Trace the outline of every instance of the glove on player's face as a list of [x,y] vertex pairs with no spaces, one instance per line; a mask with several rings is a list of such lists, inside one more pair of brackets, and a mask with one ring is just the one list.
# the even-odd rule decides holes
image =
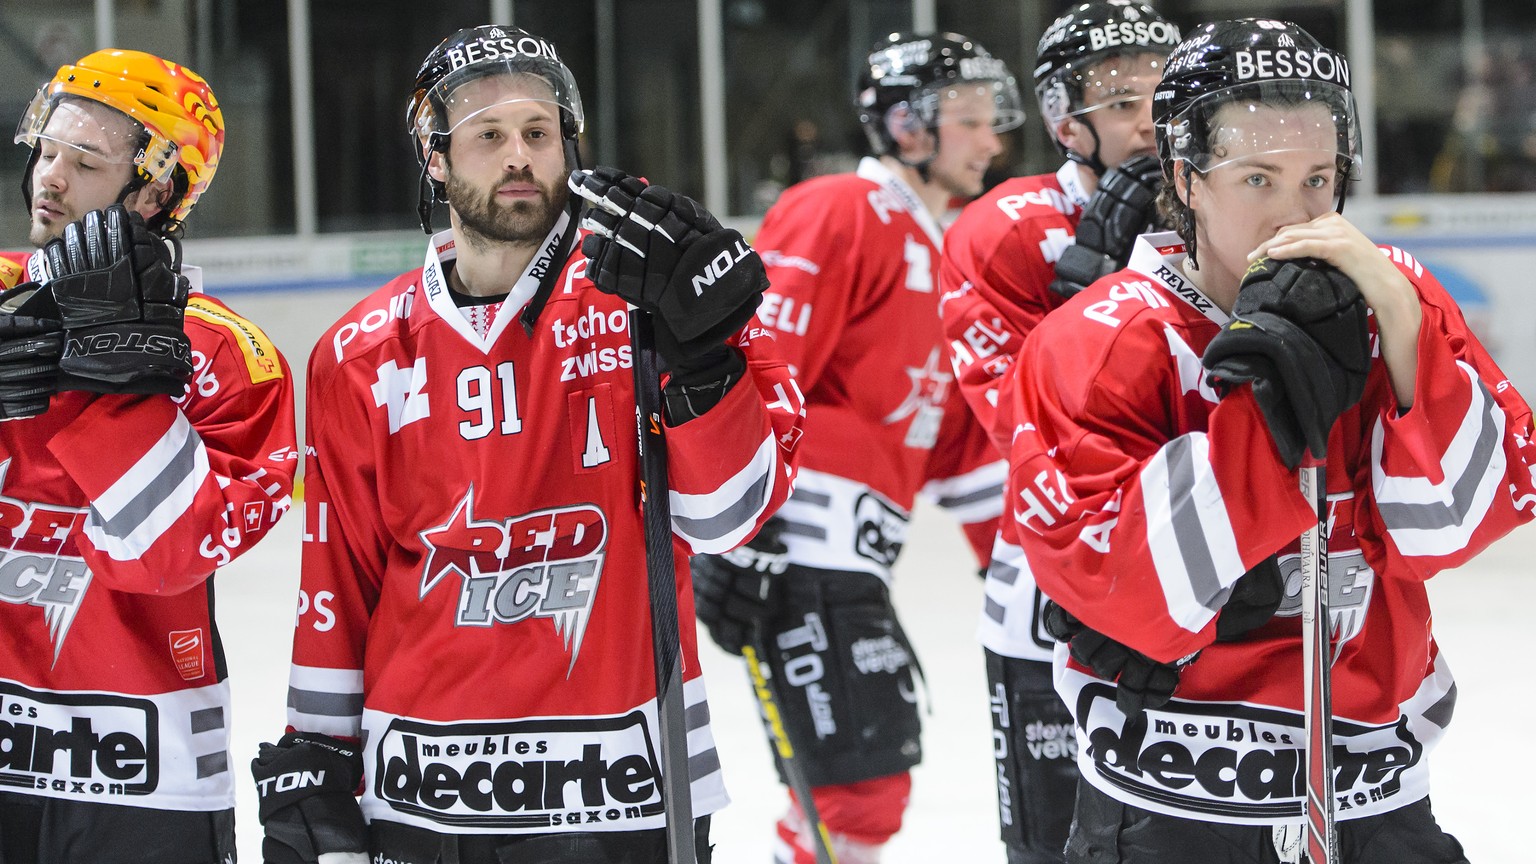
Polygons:
[[57,390],[60,359],[63,347],[63,333],[60,315],[50,290],[35,283],[25,283],[0,294],[0,421],[34,416],[47,411],[50,397]]
[[1140,155],[1129,159],[1104,174],[1096,191],[1089,201],[1077,228],[1075,242],[1064,250],[1055,267],[1056,278],[1050,285],[1051,290],[1065,297],[1070,297],[1098,279],[1122,269],[1127,263],[1137,236],[1158,225],[1156,201],[1163,177],[1160,163],[1156,156]]
[[590,204],[580,226],[592,232],[582,243],[582,252],[589,260],[588,275],[600,289],[654,315],[658,350],[674,370],[709,353],[751,319],[768,284],[762,261],[736,230],[722,227],[716,218],[693,200],[607,167],[572,173],[570,188]]
[[102,211],[90,211],[80,220],[66,226],[62,236],[48,243],[43,250],[52,278],[49,283],[59,308],[66,333],[62,359],[60,388],[109,393],[158,393],[180,396],[193,370],[190,348],[182,326],[188,291],[187,281],[171,269],[170,253],[163,242],[149,231],[139,213],[130,214],[119,204]]
[[754,643],[758,631],[780,610],[784,597],[783,577],[788,565],[787,546],[779,539],[776,523],[770,521],[754,538],[745,545],[722,555],[699,555],[691,559],[691,565],[697,618],[706,626],[711,637],[722,649],[741,656],[743,646]]
[[258,819],[264,827],[263,860],[268,864],[316,864],[321,855],[368,852],[366,825],[355,794],[362,775],[362,759],[355,745],[316,733],[287,733],[276,744],[262,743],[251,767],[259,797]]
[[1171,664],[1157,661],[1088,627],[1054,601],[1047,601],[1042,622],[1054,639],[1068,643],[1071,656],[1080,663],[1089,667],[1099,677],[1117,683],[1116,700],[1118,709],[1128,717],[1134,717],[1149,708],[1155,709],[1165,705],[1176,691],[1181,670],[1195,659],[1195,654]]
[[1224,396],[1235,386],[1250,382],[1284,465],[1294,470],[1307,449],[1319,460],[1325,457],[1329,431],[1341,414],[1361,399],[1369,372],[1370,353],[1365,302],[1351,279],[1335,268],[1314,259],[1282,260],[1263,258],[1251,264],[1234,304],[1232,321],[1211,341],[1202,358],[1209,384]]

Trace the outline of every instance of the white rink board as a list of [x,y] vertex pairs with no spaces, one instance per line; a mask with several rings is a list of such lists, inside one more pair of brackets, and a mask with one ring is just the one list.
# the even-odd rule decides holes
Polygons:
[[[1536,604],[1536,530],[1526,525],[1462,570],[1439,575],[1431,584],[1436,632],[1460,682],[1456,716],[1444,743],[1433,754],[1435,808],[1441,824],[1463,841],[1469,860],[1483,864],[1534,860],[1530,826],[1536,795],[1526,774],[1530,769],[1528,728],[1536,714],[1528,640]],[[945,515],[920,506],[909,543],[897,568],[896,601],[928,675],[933,713],[926,718],[926,762],[918,768],[905,828],[886,849],[885,864],[945,861],[985,864],[1005,861],[997,835],[989,723],[981,654],[973,636],[982,587],[969,566],[970,551]],[[235,766],[243,773],[261,740],[276,740],[283,730],[287,667],[297,588],[301,516],[291,512],[267,539],[217,576],[218,617],[233,685]],[[716,737],[734,803],[713,819],[717,864],[769,864],[773,821],[784,809],[740,659],[719,652],[701,632]],[[247,864],[262,861],[253,786],[246,773],[238,787],[239,854]]]

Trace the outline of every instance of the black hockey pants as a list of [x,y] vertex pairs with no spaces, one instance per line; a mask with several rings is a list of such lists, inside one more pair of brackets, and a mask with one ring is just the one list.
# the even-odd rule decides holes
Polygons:
[[173,811],[68,800],[0,791],[0,864],[79,864],[83,862],[110,862],[114,864],[235,864],[234,814],[232,810],[205,812]]
[[[1067,853],[1068,864],[1279,864],[1270,827],[1233,825],[1198,821],[1152,813],[1116,801],[1085,782],[1080,782]],[[1459,841],[1439,828],[1433,816],[1428,797],[1385,814],[1337,822],[1341,864],[1468,864]]]

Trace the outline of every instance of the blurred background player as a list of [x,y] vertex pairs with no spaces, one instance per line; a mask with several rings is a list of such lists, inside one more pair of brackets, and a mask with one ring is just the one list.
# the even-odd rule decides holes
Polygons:
[[1333,743],[1340,860],[1346,864],[1466,861],[1458,842],[1439,828],[1430,809],[1427,757],[1452,717],[1456,686],[1432,636],[1425,579],[1468,560],[1532,515],[1531,411],[1472,333],[1440,283],[1409,252],[1373,244],[1339,213],[1358,158],[1359,131],[1347,60],[1287,21],[1249,19],[1204,24],[1173,50],[1153,98],[1166,218],[1177,230],[1139,238],[1126,269],[1086,288],[1039,324],[1019,355],[1008,505],[1026,561],[1047,596],[1047,629],[1067,643],[1056,686],[1075,719],[1081,777],[1067,854],[1069,863],[1297,861],[1301,857],[1304,748],[1299,536],[1320,518],[1298,486],[1298,468],[1308,454],[1324,463],[1331,607]]
[[292,382],[285,362],[261,330],[200,291],[201,276],[168,248],[214,175],[225,138],[222,114],[207,81],[178,64],[138,51],[103,49],[64,67],[38,92],[20,122],[15,141],[31,148],[22,191],[30,216],[29,240],[44,251],[0,260],[0,410],[0,520],[7,528],[0,557],[0,700],[5,704],[7,785],[0,795],[0,861],[225,862],[234,857],[234,789],[228,756],[230,705],[223,651],[214,617],[213,571],[252,547],[289,507],[295,451]]
[[[975,416],[990,432],[999,453],[1006,456],[1014,433],[1009,390],[1015,380],[1012,358],[1040,319],[1090,282],[1124,265],[1136,236],[1154,224],[1161,170],[1156,160],[1150,97],[1162,73],[1163,60],[1179,39],[1179,29],[1142,2],[1095,0],[1071,7],[1048,28],[1040,40],[1034,74],[1036,96],[1052,139],[1067,159],[1055,173],[1006,180],[966,207],[947,233],[940,272],[942,317],[959,386]],[[1051,668],[1053,640],[1040,626],[1041,597],[1006,524],[988,575],[979,637],[985,648],[998,770],[1000,827],[1011,864],[1059,863],[1071,818],[1071,792],[1077,780],[1070,715],[1054,691]]]
[[[721,647],[736,654],[749,644],[770,668],[789,736],[841,863],[870,864],[900,827],[920,749],[914,653],[891,604],[889,586],[916,494],[924,488],[958,517],[984,563],[1000,506],[1000,458],[961,402],[943,346],[934,269],[942,246],[940,220],[953,197],[975,197],[991,159],[1000,151],[998,134],[1023,122],[1015,79],[1003,63],[964,35],[895,33],[871,49],[855,98],[873,152],[854,173],[815,178],[784,191],[756,235],[773,284],[757,315],[792,366],[807,406],[801,473],[792,497],[746,549],[694,561],[700,619]],[[795,802],[779,824],[778,861],[814,862],[813,839]]]
[[[663,864],[668,854],[659,784],[657,710],[626,301],[652,314],[659,354],[671,373],[664,392],[679,615],[692,620],[686,553],[726,551],[749,536],[789,493],[801,412],[784,364],[761,356],[766,341],[745,331],[767,282],[758,256],[693,201],[610,169],[572,175],[584,114],[575,81],[552,42],[520,30],[482,25],[453,33],[430,52],[420,68],[406,119],[422,162],[421,217],[429,232],[433,202],[447,203],[450,227],[428,241],[424,266],[389,281],[334,324],[311,357],[307,395],[307,530],[300,581],[306,596],[335,598],[298,618],[288,700],[290,731],[254,760],[267,862],[351,860]],[[708,816],[727,800],[711,736],[693,626],[681,633],[689,760],[699,861],[709,861]],[[733,263],[696,294],[692,281],[727,251]],[[580,221],[568,181],[605,208]]]

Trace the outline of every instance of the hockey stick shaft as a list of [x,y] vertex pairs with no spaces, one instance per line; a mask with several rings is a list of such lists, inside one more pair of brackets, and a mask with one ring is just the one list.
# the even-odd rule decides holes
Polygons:
[[1327,501],[1324,470],[1321,463],[1309,461],[1300,470],[1300,491],[1316,507],[1317,523],[1301,535],[1301,601],[1303,642],[1306,782],[1305,816],[1306,826],[1305,850],[1309,864],[1339,864],[1335,826],[1332,737],[1331,684],[1332,649],[1328,591],[1327,532]]
[[697,864],[690,782],[675,562],[671,525],[659,362],[654,346],[654,333],[650,314],[631,308],[629,314],[641,465],[641,483],[648,583],[657,692],[658,733],[662,774],[660,785],[665,813],[669,864]]
[[763,658],[767,656],[766,645],[759,628],[754,640],[757,644],[743,646],[743,655],[748,667],[749,675],[765,719],[773,735],[775,748],[789,785],[796,798],[815,841],[815,853],[818,864],[836,864],[837,860],[826,825],[821,819],[813,798],[810,784],[802,770],[783,720],[776,691],[771,680],[764,675],[758,647],[763,648]]

